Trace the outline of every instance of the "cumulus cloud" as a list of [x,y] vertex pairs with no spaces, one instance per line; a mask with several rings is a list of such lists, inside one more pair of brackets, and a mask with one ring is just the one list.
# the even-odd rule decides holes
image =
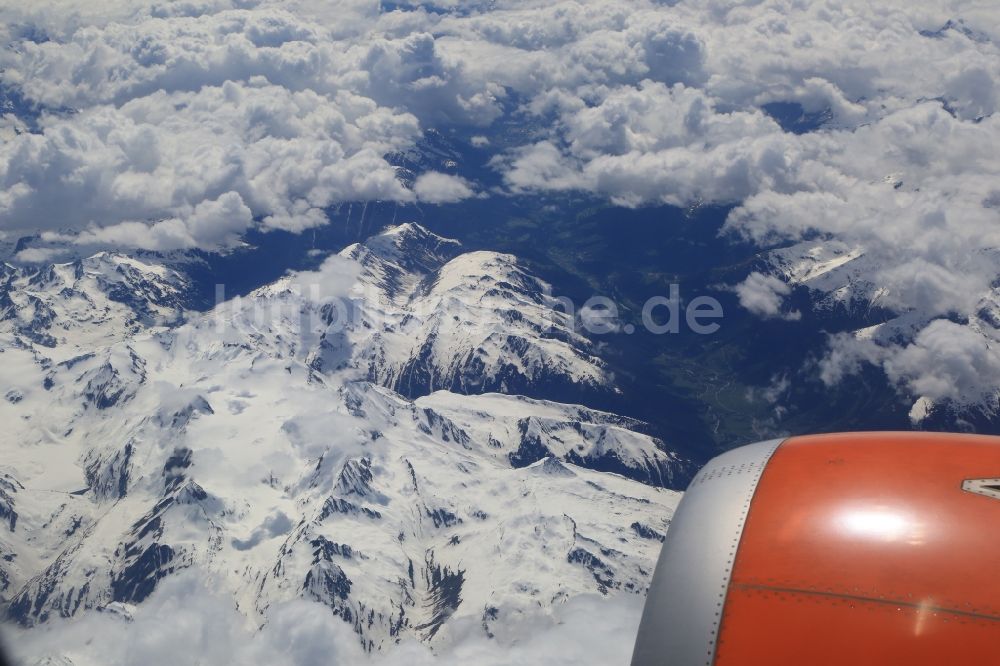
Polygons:
[[877,364],[884,355],[879,347],[868,340],[859,340],[855,336],[843,333],[831,336],[829,347],[825,356],[820,362],[820,379],[828,386],[834,386],[850,375],[860,373],[862,366],[862,362]]
[[139,21],[77,27],[60,40],[21,40],[3,54],[4,82],[46,109],[77,109],[76,113],[54,111],[41,115],[38,132],[5,137],[0,160],[0,221],[6,228],[83,231],[77,241],[164,250],[197,247],[209,249],[230,245],[257,220],[263,227],[296,231],[325,223],[324,208],[338,201],[383,199],[409,202],[414,197],[382,155],[409,146],[421,130],[414,115],[382,105],[364,94],[365,85],[342,86],[336,78],[349,75],[334,66],[334,42],[329,30],[277,9],[228,10],[206,17],[140,17]]
[[364,654],[348,626],[319,604],[302,601],[283,604],[273,610],[269,629],[256,634],[246,618],[236,611],[231,602],[214,594],[209,582],[196,574],[186,572],[164,580],[155,593],[139,608],[120,606],[109,609],[117,612],[90,612],[77,621],[56,622],[36,630],[18,630],[8,641],[16,657],[27,663],[46,663],[46,659],[68,658],[76,666],[92,664],[185,664],[282,663],[299,665],[360,663]]
[[16,253],[14,257],[16,261],[30,264],[37,263],[37,264],[48,263],[58,260],[64,254],[64,250],[57,248],[30,248],[30,247]]
[[960,406],[978,405],[990,413],[997,413],[1000,396],[997,380],[1000,375],[1000,352],[994,334],[944,319],[936,319],[918,330],[912,341],[879,344],[873,339],[841,334],[833,338],[829,352],[821,363],[821,377],[828,384],[836,384],[847,375],[859,372],[863,364],[872,364],[883,368],[888,378],[912,396],[914,406],[921,415],[916,421],[926,416],[929,408],[936,404],[949,403]]
[[418,133],[416,118],[379,107],[368,99],[340,92],[331,99],[311,91],[296,92],[258,80],[245,84],[227,82],[218,87],[171,94],[161,91],[116,107],[98,106],[66,118],[48,118],[39,134],[22,134],[7,143],[0,159],[0,180],[8,192],[0,201],[0,216],[10,228],[84,230],[79,242],[100,242],[155,249],[228,246],[258,218],[265,227],[298,231],[324,222],[322,209],[337,201],[361,199],[411,200],[412,196],[381,154],[405,144]]
[[753,272],[741,283],[734,288],[736,292],[741,306],[754,314],[764,318],[781,318],[789,320],[797,320],[801,318],[801,313],[795,310],[784,312],[782,307],[785,298],[792,292],[788,284],[775,277],[764,275],[758,272]]
[[[1000,380],[986,356],[977,356],[985,378],[977,382],[960,371],[974,355],[968,345],[933,346],[945,361],[917,374],[912,362],[938,334],[936,320],[947,317],[983,355],[995,339],[997,215],[990,202],[1000,163],[988,148],[1000,140],[996,98],[998,47],[992,21],[955,18],[970,8],[965,3],[943,2],[913,7],[889,2],[876,13],[846,1],[821,9],[815,5],[779,12],[778,3],[717,3],[706,13],[680,2],[674,9],[694,26],[705,46],[705,68],[713,74],[700,89],[715,116],[748,113],[772,101],[797,102],[805,112],[822,114],[828,121],[819,131],[796,134],[758,124],[743,140],[669,145],[649,141],[672,136],[662,129],[652,129],[632,107],[622,113],[627,159],[616,158],[614,142],[588,155],[575,135],[580,124],[568,121],[543,150],[527,151],[510,162],[512,178],[522,175],[553,188],[582,188],[600,191],[620,203],[636,205],[652,201],[686,204],[706,200],[736,204],[726,229],[764,245],[806,241],[857,248],[854,259],[822,269],[830,274],[821,280],[801,270],[806,285],[827,290],[820,298],[858,302],[890,311],[898,318],[870,335],[862,331],[854,341],[834,339],[822,372],[826,381],[860,369],[865,362],[881,366],[889,379],[910,395],[992,407],[990,387]],[[737,288],[745,307],[765,316],[778,313],[779,295],[753,276]],[[573,116],[594,115],[601,105],[572,110]],[[607,120],[596,126],[607,132],[616,126]],[[693,145],[697,158],[684,162]]]
[[[491,155],[508,193],[581,191],[623,206],[732,204],[726,231],[767,246],[820,239],[857,249],[865,274],[841,281],[851,290],[897,315],[916,316],[908,341],[937,317],[973,321],[993,297],[996,267],[1000,125],[1000,35],[995,8],[962,0],[800,3],[781,0],[677,2],[591,0],[539,3],[528,0],[375,3],[365,2],[192,0],[94,3],[44,1],[0,8],[0,85],[24,97],[26,108],[5,113],[0,133],[0,228],[16,234],[43,231],[53,240],[159,249],[230,247],[251,227],[298,231],[326,223],[326,208],[344,200],[454,203],[484,190],[460,175],[422,174],[407,188],[384,155],[411,147],[426,129],[454,130]],[[745,282],[745,297],[764,315],[779,293]],[[774,102],[810,121],[797,123],[775,111]],[[899,347],[880,338],[872,341],[888,350]],[[500,127],[525,127],[513,137]]]
[[[414,200],[382,155],[409,146],[424,128],[439,126],[487,126],[524,102],[542,108],[533,98],[553,95],[579,99],[581,88],[649,81],[692,84],[704,81],[704,44],[691,30],[645,2],[627,10],[610,2],[562,3],[546,8],[522,2],[470,5],[459,13],[451,4],[403,3],[400,10],[379,11],[377,3],[345,2],[334,7],[307,0],[280,6],[266,0],[251,3],[206,0],[182,3],[72,3],[65,12],[46,11],[46,5],[0,8],[5,24],[0,83],[26,98],[38,130],[4,132],[4,159],[0,161],[0,226],[21,233],[41,229],[79,234],[79,244],[112,244],[162,250],[196,247],[211,249],[231,245],[252,225],[296,231],[325,223],[324,208],[340,200]],[[429,173],[418,181],[417,196],[428,203],[453,202],[472,195],[472,183]],[[229,212],[206,223],[207,206],[225,196]]]
[[[600,194],[621,205],[735,203],[726,230],[766,246],[820,238],[855,249],[861,258],[827,269],[838,276],[825,282],[835,290],[819,298],[853,298],[906,318],[856,346],[865,353],[847,353],[845,344],[831,346],[825,379],[860,368],[861,361],[879,363],[903,390],[920,392],[924,384],[897,370],[913,351],[890,363],[931,321],[942,317],[972,321],[969,333],[988,345],[995,326],[980,314],[995,310],[997,215],[992,199],[1000,162],[990,148],[1000,140],[996,92],[1000,74],[996,30],[982,12],[967,13],[968,3],[884,4],[877,9],[850,2],[795,6],[769,1],[750,3],[674,3],[660,15],[694,36],[704,77],[672,82],[621,79],[590,88],[565,86],[535,97],[530,109],[559,119],[545,136],[495,159],[512,190],[580,190]],[[736,289],[744,306],[759,315],[796,319],[800,313],[779,310],[788,285],[753,275]],[[789,132],[762,110],[771,102],[793,103],[825,124],[814,131]]]
[[890,378],[907,385],[913,394],[935,401],[950,399],[966,402],[976,402],[986,396],[995,407],[998,391],[994,378],[1000,376],[1000,355],[984,337],[964,326],[945,320],[936,320],[920,331],[912,343],[904,346],[885,361],[885,369]]
[[465,179],[458,176],[437,172],[427,172],[417,177],[414,184],[413,189],[420,201],[433,204],[444,203],[454,203],[472,197],[475,193],[469,183]]
[[134,664],[285,664],[289,666],[404,666],[479,664],[500,666],[515,663],[563,664],[598,663],[627,663],[638,627],[642,598],[581,596],[557,607],[551,615],[539,612],[532,623],[526,623],[521,635],[504,642],[488,638],[477,622],[456,630],[454,642],[435,651],[409,640],[381,654],[366,654],[350,626],[321,604],[303,599],[271,606],[259,631],[233,607],[232,602],[214,594],[210,579],[198,572],[188,571],[164,579],[150,598],[137,608],[116,604],[104,612],[89,612],[74,620],[56,620],[31,630],[10,630],[5,636],[16,657],[27,664],[64,663],[59,659],[70,659],[74,666],[124,666]]
[[235,244],[241,234],[252,225],[252,213],[239,194],[229,191],[215,200],[205,200],[189,208],[189,212],[185,215],[149,223],[134,221],[125,221],[102,226],[91,224],[78,235],[62,237],[58,234],[43,234],[43,238],[54,240],[61,238],[82,245],[107,245],[158,250],[201,247],[210,249]]
[[[996,333],[997,265],[997,211],[988,204],[1000,166],[986,148],[1000,138],[1000,123],[995,115],[978,121],[965,121],[949,112],[938,102],[928,102],[890,114],[877,122],[848,133],[808,137],[806,159],[795,188],[784,192],[774,189],[753,194],[731,213],[728,228],[760,243],[791,242],[815,243],[815,238],[855,249],[851,260],[830,267],[818,287],[836,299],[886,309],[897,318],[858,343],[862,347],[876,346],[888,378],[916,397],[927,393],[926,382],[914,380],[911,372],[890,371],[912,358],[905,345],[938,318],[969,322],[965,333],[978,337],[980,345],[989,345]],[[980,381],[969,392],[953,391],[948,396],[962,403],[981,403]],[[962,364],[967,352],[954,347],[940,347],[938,351]],[[954,369],[933,363],[928,373],[940,371],[955,380]],[[983,365],[984,376],[995,385],[1000,382],[991,365]],[[830,353],[834,359],[844,356],[843,346],[833,346]],[[855,361],[837,367],[859,369]],[[813,175],[812,182],[801,177],[806,173]],[[861,357],[874,356],[869,349]]]

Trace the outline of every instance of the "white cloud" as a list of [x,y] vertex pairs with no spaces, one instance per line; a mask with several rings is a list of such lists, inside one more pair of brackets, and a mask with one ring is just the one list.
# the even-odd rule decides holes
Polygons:
[[240,235],[250,227],[253,221],[251,211],[236,192],[229,191],[215,200],[205,200],[198,203],[183,217],[174,217],[152,223],[126,221],[106,226],[91,225],[79,234],[71,238],[72,242],[83,245],[108,245],[159,250],[226,247],[236,243]]
[[836,384],[846,376],[860,371],[863,364],[871,364],[882,368],[889,379],[913,399],[913,419],[918,422],[925,417],[933,405],[948,403],[959,407],[976,406],[993,415],[999,410],[1000,389],[997,380],[1000,375],[1000,352],[995,334],[943,319],[937,319],[922,327],[910,343],[905,341],[879,344],[874,341],[845,334],[834,336],[829,351],[820,364],[822,378],[828,385]]
[[458,176],[437,172],[429,172],[419,175],[412,188],[420,201],[432,204],[457,202],[475,196],[475,193],[469,183],[465,179]]
[[210,582],[191,572],[184,572],[164,580],[153,595],[139,609],[133,609],[131,622],[110,613],[90,612],[77,621],[57,621],[33,631],[19,630],[9,642],[15,656],[30,663],[44,662],[45,658],[68,657],[75,666],[94,664],[147,664],[151,666],[177,664],[276,663],[302,665],[361,663],[363,653],[349,626],[318,604],[303,601],[284,604],[274,609],[267,629],[255,635],[246,618],[233,608],[231,602],[214,594]]
[[19,262],[40,264],[45,263],[50,263],[58,259],[65,252],[57,248],[31,248],[29,247],[15,254],[14,257]]
[[831,337],[828,352],[820,362],[820,378],[828,386],[833,386],[840,382],[847,376],[860,372],[864,363],[871,364],[880,364],[886,356],[885,350],[868,340],[858,338],[849,334],[838,334]]
[[0,162],[0,179],[10,194],[0,204],[0,218],[11,228],[85,229],[81,242],[101,242],[159,249],[229,246],[258,217],[266,228],[300,230],[325,222],[322,209],[337,201],[364,199],[412,200],[412,194],[398,181],[394,170],[380,155],[409,142],[418,132],[416,118],[380,107],[370,100],[342,91],[331,99],[311,91],[294,92],[256,80],[246,84],[229,82],[194,92],[157,92],[118,107],[98,106],[71,117],[46,119],[41,134],[23,134],[8,142]]
[[383,653],[371,655],[364,652],[350,625],[332,614],[330,609],[316,602],[299,600],[277,604],[269,609],[266,621],[258,631],[225,599],[214,594],[212,582],[192,570],[168,577],[159,584],[155,592],[139,608],[121,608],[127,614],[91,611],[74,620],[55,620],[32,630],[11,629],[4,634],[15,657],[27,664],[46,663],[45,659],[69,658],[75,666],[97,666],[219,664],[284,664],[290,666],[404,666],[479,664],[484,666],[535,663],[557,666],[585,663],[624,663],[629,659],[641,612],[642,598],[625,596],[606,598],[595,595],[577,597],[556,608],[552,615],[541,611],[521,626],[519,634],[504,642],[487,638],[478,621],[455,628],[453,642],[434,651],[409,640]]
[[792,292],[788,284],[775,277],[764,275],[758,272],[753,272],[741,283],[734,288],[739,298],[740,305],[752,313],[764,318],[780,318],[788,320],[797,320],[801,318],[801,313],[797,311],[783,311],[784,298]]
[[[765,245],[819,238],[856,249],[863,258],[836,270],[838,292],[822,296],[841,299],[844,294],[909,317],[906,331],[890,328],[910,341],[935,317],[971,319],[983,345],[990,341],[992,325],[979,319],[979,311],[995,302],[997,225],[994,191],[1000,161],[990,147],[1000,142],[996,84],[1000,77],[1000,59],[993,24],[981,11],[960,22],[969,4],[945,1],[920,5],[884,2],[877,10],[857,2],[794,6],[767,1],[751,3],[677,3],[662,13],[697,37],[706,78],[685,86],[624,79],[613,85],[567,86],[538,95],[530,108],[542,117],[554,114],[557,119],[548,134],[496,160],[512,190],[582,190],[600,194],[619,204],[633,206],[662,202],[683,206],[706,201],[737,204],[726,229]],[[824,131],[791,135],[757,109],[771,101],[798,102],[806,113],[828,114]],[[799,312],[780,313],[785,287],[753,276],[738,288],[743,305],[761,316],[799,317]],[[824,372],[827,379],[857,365],[858,358],[881,362],[903,350],[888,330],[882,337],[859,344],[869,350],[847,365],[834,363]],[[925,384],[898,372],[889,378],[910,392]],[[845,357],[843,348],[832,347],[829,358]],[[1000,374],[987,381],[1000,384]]]
[[138,15],[131,21],[70,28],[63,39],[37,43],[24,39],[2,54],[5,84],[18,86],[30,99],[53,108],[74,107],[79,113],[42,116],[40,133],[5,137],[0,166],[0,178],[5,194],[0,200],[0,224],[11,229],[85,230],[79,241],[162,249],[229,246],[258,219],[264,228],[298,230],[325,223],[323,208],[337,201],[383,199],[405,201],[413,198],[381,155],[408,146],[420,133],[415,116],[377,103],[364,94],[365,85],[343,86],[337,79],[352,76],[339,65],[336,43],[327,29],[280,10],[261,8],[222,12],[196,18],[183,16],[160,19]]
[[981,401],[985,396],[995,409],[998,391],[995,379],[1000,375],[1000,352],[982,336],[964,326],[945,320],[936,320],[921,330],[912,343],[904,346],[885,361],[885,371],[890,378],[908,387],[913,395],[927,398],[935,402],[950,399],[964,403]]
[[663,83],[644,81],[635,86],[623,86],[608,90],[598,105],[560,101],[564,108],[560,140],[550,139],[516,150],[507,161],[505,176],[514,189],[588,190],[606,195],[618,204],[635,205],[660,202],[683,206],[701,200],[739,201],[762,189],[783,184],[797,165],[793,142],[781,132],[777,124],[758,110],[718,113],[714,100],[701,91],[679,84],[669,87]]

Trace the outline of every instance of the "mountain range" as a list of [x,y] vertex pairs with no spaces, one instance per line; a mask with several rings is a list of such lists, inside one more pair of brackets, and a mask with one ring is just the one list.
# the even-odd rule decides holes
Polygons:
[[327,256],[316,271],[297,271],[204,312],[191,311],[190,263],[105,252],[69,263],[30,268],[4,266],[0,297],[0,345],[10,384],[0,408],[6,428],[0,486],[0,591],[8,620],[29,626],[98,609],[127,619],[164,579],[192,567],[206,572],[250,620],[263,626],[273,605],[296,597],[318,601],[351,627],[366,650],[381,650],[406,636],[432,644],[447,642],[453,618],[474,618],[487,636],[502,636],[546,609],[581,594],[638,595],[644,593],[683,478],[689,463],[640,421],[583,406],[592,398],[616,393],[614,374],[552,296],[550,287],[510,254],[468,250],[415,224],[402,224]]

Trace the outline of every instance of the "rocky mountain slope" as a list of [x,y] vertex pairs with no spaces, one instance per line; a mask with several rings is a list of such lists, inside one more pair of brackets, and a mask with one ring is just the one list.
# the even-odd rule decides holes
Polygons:
[[126,617],[167,577],[192,567],[206,572],[245,615],[262,625],[275,603],[301,597],[321,602],[351,627],[366,650],[381,650],[403,637],[446,644],[453,618],[473,618],[485,634],[502,638],[515,627],[581,593],[636,594],[644,591],[678,494],[668,489],[684,462],[634,420],[544,398],[615,391],[611,374],[541,283],[509,255],[468,251],[415,225],[402,225],[330,257],[317,272],[293,274],[204,314],[184,312],[186,281],[183,271],[152,261],[105,253],[77,263],[27,270],[4,266],[0,342],[7,381],[0,417],[7,426],[0,438],[0,594],[9,620],[28,626],[98,608]]

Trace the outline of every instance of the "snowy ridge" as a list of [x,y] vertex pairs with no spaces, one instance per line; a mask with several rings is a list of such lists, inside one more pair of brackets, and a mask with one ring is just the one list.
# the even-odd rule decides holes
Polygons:
[[23,345],[32,344],[52,350],[51,354],[87,353],[97,347],[138,332],[148,327],[177,322],[183,312],[186,281],[182,275],[169,268],[118,253],[102,252],[86,259],[63,264],[53,264],[40,269],[18,269],[7,264],[0,266],[0,320],[13,329],[14,339]]
[[[409,224],[349,249],[314,273],[296,274],[185,323],[168,325],[183,301],[183,277],[155,265],[142,270],[147,288],[132,290],[145,304],[110,299],[101,272],[58,277],[67,267],[54,267],[52,279],[19,274],[5,292],[15,304],[41,292],[52,314],[46,329],[60,332],[52,348],[23,335],[24,315],[0,323],[0,345],[14,383],[0,415],[11,427],[4,436],[5,466],[0,481],[0,592],[9,619],[28,626],[95,608],[123,616],[146,600],[164,578],[193,567],[207,571],[243,613],[264,624],[273,604],[301,597],[321,602],[351,627],[366,650],[381,650],[406,636],[437,645],[449,643],[452,618],[472,618],[485,634],[502,640],[513,628],[581,593],[630,594],[644,591],[677,498],[669,487],[681,462],[637,421],[576,406],[512,395],[429,392],[441,381],[472,392],[517,385],[611,387],[600,363],[563,319],[543,327],[552,314],[544,286],[509,257],[490,253],[461,254],[456,244]],[[416,401],[393,390],[419,366],[432,380]],[[109,308],[101,317],[88,317],[72,303],[88,298]],[[482,365],[448,364],[455,358],[486,358]],[[481,371],[490,381],[472,387],[467,380]],[[112,277],[132,275],[113,259]],[[520,318],[496,317],[505,310],[523,312]],[[524,340],[516,347],[499,341],[504,337]],[[470,326],[452,325],[453,313]],[[337,326],[340,306],[348,317]],[[73,278],[69,292],[57,286]]]
[[600,470],[614,472],[656,486],[674,487],[678,480],[675,476],[682,461],[659,440],[652,439],[654,446],[650,448],[650,437],[640,433],[646,425],[636,420],[581,407],[500,394],[461,397],[442,391],[416,400],[417,406],[427,408],[461,426],[463,432],[474,432],[478,438],[487,440],[497,456],[504,457],[517,467],[552,458]]
[[875,305],[882,294],[876,285],[866,277],[872,275],[872,266],[862,250],[833,241],[809,241],[769,252],[766,259],[773,272],[789,284],[806,286],[817,294],[816,307],[828,310],[839,306],[851,311],[861,308],[867,309]]
[[[903,287],[880,286],[885,261],[836,240],[808,241],[767,253],[768,271],[788,284],[808,287],[815,312],[821,316],[843,315],[863,321],[877,321],[831,337],[831,347],[821,366],[823,380],[833,384],[846,373],[855,372],[864,362],[881,366],[890,381],[911,398],[910,420],[917,425],[941,411],[963,419],[985,415],[988,419],[1000,412],[1000,391],[990,376],[1000,365],[1000,290],[996,282],[984,292],[968,292],[963,303],[940,296],[939,287],[955,277],[926,267],[928,273],[908,281]],[[995,249],[979,253],[972,259],[995,265],[998,257]],[[911,292],[901,296],[897,291],[904,288]],[[919,301],[919,308],[905,304]]]
[[[444,389],[465,394],[490,392],[517,393],[527,391],[571,394],[613,390],[611,379],[602,361],[594,354],[591,342],[573,330],[571,316],[561,311],[547,284],[527,273],[513,256],[491,252],[471,252],[455,255],[458,246],[409,223],[363,244],[347,248],[341,255],[357,260],[363,267],[360,280],[363,306],[364,326],[376,331],[359,345],[359,364],[367,363],[368,378],[412,398]],[[406,261],[401,263],[396,248],[401,239],[407,239]]]

